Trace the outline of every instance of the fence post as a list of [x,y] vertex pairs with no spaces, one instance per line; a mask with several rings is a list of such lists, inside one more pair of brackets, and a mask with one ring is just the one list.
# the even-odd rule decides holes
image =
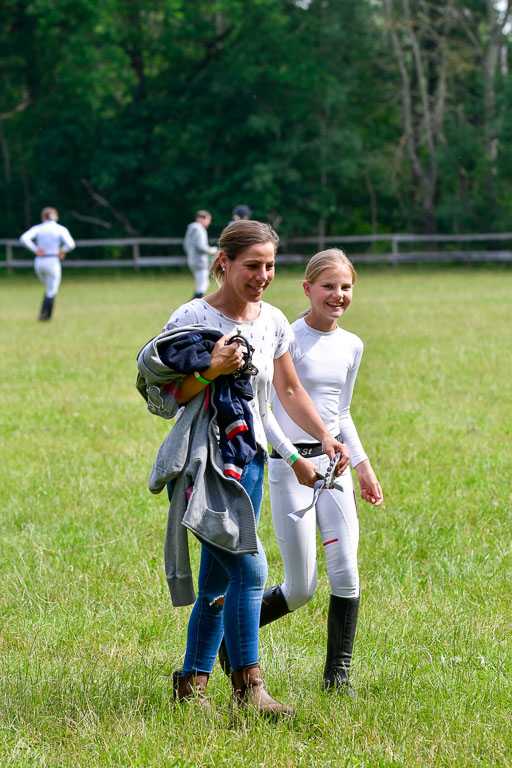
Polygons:
[[12,245],[7,243],[6,248],[6,257],[7,273],[9,274],[13,274],[13,269],[12,260],[13,262]]
[[139,273],[140,269],[140,251],[139,244],[137,243],[133,243],[133,251],[134,271]]
[[397,237],[393,235],[391,238],[392,252],[392,262],[393,266],[397,267],[399,263],[399,250]]

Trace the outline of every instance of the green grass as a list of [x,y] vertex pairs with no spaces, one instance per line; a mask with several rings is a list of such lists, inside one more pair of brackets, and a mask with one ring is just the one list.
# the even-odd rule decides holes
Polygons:
[[[166,323],[171,310],[192,295],[192,281],[187,273],[80,275],[66,273],[51,324],[35,322],[43,290],[32,275],[0,276],[1,399],[0,522],[0,765],[91,768],[98,766],[251,766],[296,768],[304,766],[512,766],[511,565],[512,561],[510,404],[511,382],[512,273],[506,269],[462,268],[360,269],[353,305],[343,323],[365,340],[365,353],[354,395],[353,415],[384,490],[385,504],[376,510],[360,502],[362,599],[354,662],[355,699],[324,695],[319,689],[324,654],[328,585],[320,552],[320,586],[313,600],[300,611],[261,631],[261,661],[270,693],[297,707],[297,719],[272,725],[250,714],[231,722],[228,716],[229,684],[217,666],[208,689],[214,704],[212,715],[172,704],[170,674],[182,661],[189,608],[172,608],[164,576],[162,551],[167,509],[164,495],[153,497],[146,489],[148,471],[169,424],[150,415],[135,388],[137,350]],[[305,306],[298,271],[281,269],[266,296],[292,317]],[[282,569],[266,494],[260,533],[267,552],[272,584],[281,579]],[[195,565],[199,549],[192,544]]]

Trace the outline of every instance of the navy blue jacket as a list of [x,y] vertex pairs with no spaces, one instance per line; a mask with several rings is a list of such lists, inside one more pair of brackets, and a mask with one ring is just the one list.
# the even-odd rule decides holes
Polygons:
[[[217,421],[219,428],[219,443],[224,462],[224,474],[239,480],[245,466],[252,461],[257,451],[252,415],[249,404],[253,397],[253,392],[249,374],[242,374],[236,379],[232,374],[220,376],[215,379],[213,390],[213,401],[217,410]],[[194,331],[184,334],[158,351],[162,362],[172,370],[187,374],[197,371],[202,374],[209,367],[212,350],[218,340],[223,334],[212,329]]]

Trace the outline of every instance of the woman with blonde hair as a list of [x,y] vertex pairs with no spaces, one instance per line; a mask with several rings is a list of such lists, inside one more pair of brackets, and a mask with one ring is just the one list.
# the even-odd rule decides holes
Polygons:
[[[357,557],[359,530],[356,501],[350,467],[338,478],[343,490],[324,489],[314,498],[312,489],[299,484],[291,466],[285,460],[288,450],[294,450],[302,462],[311,461],[320,473],[325,474],[330,459],[314,436],[297,423],[284,409],[277,391],[274,400],[274,415],[279,426],[290,441],[288,448],[283,446],[279,432],[268,439],[274,447],[281,442],[280,450],[272,452],[269,465],[269,482],[273,521],[285,569],[284,583],[264,591],[260,620],[262,626],[300,607],[310,600],[317,587],[316,526],[320,533],[327,564],[330,592],[327,628],[327,651],[323,677],[323,688],[329,691],[340,689],[350,693],[349,678],[360,597]],[[382,490],[361,443],[350,412],[350,404],[364,345],[356,335],[339,327],[337,323],[350,306],[356,274],[351,262],[342,250],[333,248],[313,255],[306,268],[303,289],[311,305],[292,326],[293,337],[289,350],[299,379],[310,396],[332,436],[343,442],[349,451],[350,461],[357,475],[362,499],[377,507],[383,500]]]

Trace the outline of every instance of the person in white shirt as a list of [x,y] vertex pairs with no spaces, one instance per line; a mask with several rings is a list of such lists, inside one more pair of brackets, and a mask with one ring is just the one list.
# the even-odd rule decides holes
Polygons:
[[41,212],[42,223],[32,227],[21,235],[20,242],[36,255],[34,266],[37,277],[45,286],[45,293],[38,320],[47,321],[51,319],[55,297],[58,292],[61,281],[61,261],[65,258],[65,254],[75,248],[75,242],[67,228],[58,223],[58,211],[52,207],[45,207]]
[[[241,345],[227,343],[234,334],[241,334],[254,349],[252,360],[256,370],[251,378],[253,397],[250,402],[257,453],[244,470],[240,482],[252,502],[256,526],[260,516],[269,427],[273,419],[270,404],[272,385],[279,394],[284,409],[322,444],[322,450],[331,457],[340,453],[339,472],[349,465],[348,449],[335,439],[320,419],[311,400],[300,383],[288,352],[290,328],[284,314],[262,300],[263,294],[274,278],[278,236],[270,226],[261,222],[242,220],[226,226],[219,240],[219,251],[212,264],[212,273],[219,285],[218,290],[208,296],[191,300],[173,312],[165,328],[171,329],[198,324],[219,329],[224,334],[214,346],[208,369],[186,375],[175,398],[184,406],[208,387],[221,375],[233,373],[241,367],[244,359]],[[258,551],[246,554],[234,554],[211,542],[201,539],[201,553],[197,597],[189,619],[186,651],[182,670],[176,670],[173,678],[177,700],[195,698],[204,705],[206,688],[223,636],[227,663],[231,668],[234,704],[242,707],[251,706],[264,715],[293,714],[293,708],[274,701],[264,688],[258,662],[258,638],[261,602],[267,576],[267,562],[262,544],[258,541]],[[305,461],[300,476],[301,481],[313,486],[316,479],[313,465]],[[229,535],[237,535],[235,526],[231,523]]]
[[[260,618],[260,627],[296,609],[311,600],[317,585],[316,525],[319,530],[325,554],[331,594],[328,613],[327,650],[322,687],[328,691],[339,689],[351,694],[349,674],[355,635],[360,596],[357,556],[359,529],[356,500],[350,467],[338,478],[343,490],[322,490],[309,510],[301,516],[294,514],[310,506],[313,500],[313,490],[298,482],[299,463],[312,462],[323,475],[330,461],[321,446],[287,414],[276,393],[273,400],[275,420],[290,442],[283,441],[280,429],[267,437],[274,448],[269,463],[269,481],[272,515],[285,570],[284,583],[264,591]],[[377,507],[383,500],[382,490],[361,443],[350,412],[351,398],[363,351],[363,343],[356,335],[339,327],[338,322],[352,301],[355,270],[344,252],[338,249],[330,249],[314,255],[307,265],[303,287],[311,306],[292,326],[293,335],[290,351],[299,379],[313,401],[320,416],[332,435],[342,441],[349,450],[350,462],[357,475],[362,499]]]
[[213,246],[209,246],[207,232],[209,226],[212,218],[210,212],[203,210],[196,211],[195,221],[188,225],[185,235],[183,246],[187,256],[187,264],[193,275],[195,280],[195,293],[193,298],[200,298],[209,291],[209,282],[210,260],[217,253],[217,249]]

